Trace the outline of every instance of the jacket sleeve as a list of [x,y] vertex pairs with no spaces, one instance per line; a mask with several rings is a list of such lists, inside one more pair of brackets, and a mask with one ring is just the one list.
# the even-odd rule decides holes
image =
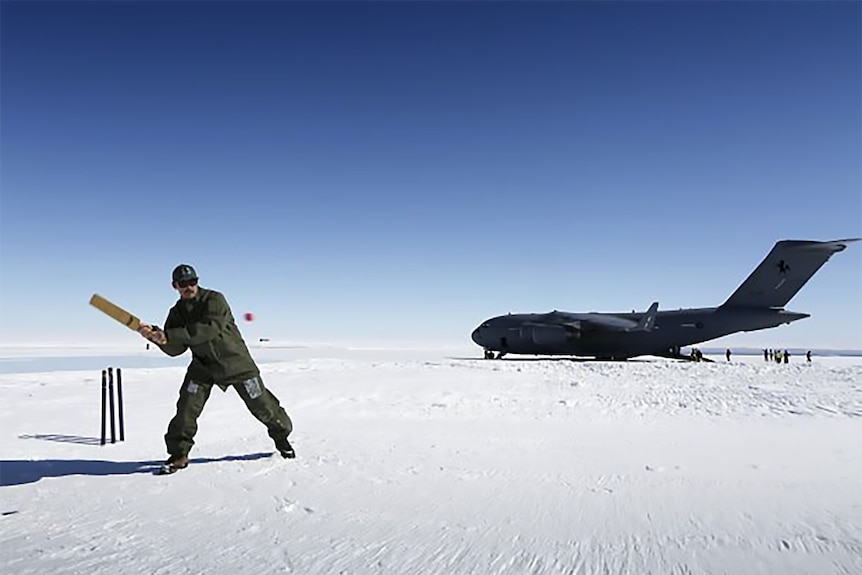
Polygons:
[[165,332],[167,339],[167,343],[159,346],[160,349],[166,354],[173,357],[181,355],[190,347],[186,344],[181,342],[179,337],[173,337],[169,335],[177,330],[177,328],[171,327],[177,324],[175,308],[172,308],[169,313],[165,321]]
[[215,292],[208,298],[206,308],[200,320],[187,326],[171,327],[172,323],[167,321],[165,331],[168,341],[162,348],[168,355],[179,355],[190,347],[205,343],[216,338],[225,329],[230,317],[230,311],[226,301],[222,294]]

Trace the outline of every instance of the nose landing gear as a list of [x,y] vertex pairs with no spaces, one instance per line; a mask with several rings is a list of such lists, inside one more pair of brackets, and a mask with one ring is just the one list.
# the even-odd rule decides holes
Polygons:
[[[507,353],[508,345],[507,338],[503,336],[500,340],[500,350],[495,359],[501,359]],[[494,359],[494,351],[486,348],[484,351],[484,355],[485,359]]]

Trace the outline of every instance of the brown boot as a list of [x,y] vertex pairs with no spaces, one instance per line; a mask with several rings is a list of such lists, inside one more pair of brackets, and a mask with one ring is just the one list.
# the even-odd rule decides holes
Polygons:
[[291,459],[296,457],[295,450],[286,438],[283,438],[275,440],[275,444],[278,451],[280,455],[284,458],[289,458]]
[[171,474],[179,470],[187,467],[189,462],[187,455],[171,455],[165,462],[160,469],[159,474]]

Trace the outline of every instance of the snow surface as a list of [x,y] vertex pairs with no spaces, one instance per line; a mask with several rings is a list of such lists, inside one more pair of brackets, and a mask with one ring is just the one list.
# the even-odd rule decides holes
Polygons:
[[[234,392],[215,390],[203,414],[190,467],[170,477],[152,475],[165,456],[162,439],[188,358],[163,364],[158,351],[92,352],[91,365],[81,365],[82,350],[2,350],[0,381],[0,539],[4,574],[89,573],[501,574],[506,573],[799,574],[862,573],[862,358],[795,358],[785,366],[751,356],[713,363],[685,363],[647,357],[622,363],[549,359],[480,360],[479,349],[408,350],[316,348],[254,349],[267,384],[294,419],[295,461],[272,457],[271,441]],[[100,367],[125,366],[124,379],[126,442],[99,446]]]

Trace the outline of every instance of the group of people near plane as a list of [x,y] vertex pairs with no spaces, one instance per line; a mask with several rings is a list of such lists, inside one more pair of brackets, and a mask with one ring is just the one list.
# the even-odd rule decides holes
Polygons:
[[[768,349],[763,349],[764,361],[773,361],[776,363],[789,363],[790,354],[788,350]],[[810,350],[806,352],[806,361],[811,363],[811,352]]]
[[[777,363],[788,363],[791,356],[788,350],[768,349],[764,349],[763,352],[765,361],[773,361]],[[703,352],[698,348],[692,348],[690,352],[690,360],[697,362],[703,361]],[[732,354],[731,350],[728,348],[725,353],[726,360],[729,362]],[[807,362],[811,362],[812,352],[808,350],[805,355]]]

